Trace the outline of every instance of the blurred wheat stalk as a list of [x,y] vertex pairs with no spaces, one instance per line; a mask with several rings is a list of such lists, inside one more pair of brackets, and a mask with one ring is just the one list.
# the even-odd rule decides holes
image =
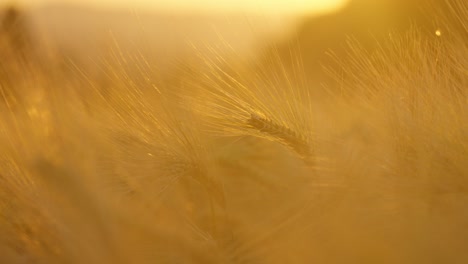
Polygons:
[[312,92],[317,86],[306,82],[299,54],[291,54],[292,69],[285,66],[277,53],[267,53],[264,64],[243,63],[220,56],[207,56],[194,49],[199,59],[192,65],[187,62],[176,79],[161,81],[146,59],[135,52],[121,50],[117,44],[109,45],[107,54],[102,57],[98,78],[70,61],[63,62],[59,57],[37,56],[22,26],[13,22],[18,15],[11,9],[4,20],[0,42],[2,61],[0,72],[1,109],[0,136],[0,263],[377,263],[463,263],[467,261],[468,187],[468,46],[466,41],[468,8],[464,2],[446,2],[456,22],[441,24],[443,34],[426,38],[416,29],[393,38],[370,55],[353,43],[351,60],[333,69],[337,77],[331,99],[325,103]]

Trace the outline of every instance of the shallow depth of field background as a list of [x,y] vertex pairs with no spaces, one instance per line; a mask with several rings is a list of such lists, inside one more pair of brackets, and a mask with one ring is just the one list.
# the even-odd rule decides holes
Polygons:
[[463,0],[273,0],[269,1],[111,0],[46,0],[0,1],[0,263],[461,263],[468,263],[468,65],[468,6]]

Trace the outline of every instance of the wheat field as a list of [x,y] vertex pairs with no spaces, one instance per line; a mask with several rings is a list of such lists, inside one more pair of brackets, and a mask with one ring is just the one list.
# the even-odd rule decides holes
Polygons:
[[427,33],[416,25],[402,32],[388,33],[371,52],[356,39],[347,44],[345,57],[330,52],[331,64],[326,65],[327,82],[323,84],[311,80],[300,49],[291,48],[285,56],[274,46],[267,48],[254,60],[244,60],[233,51],[221,54],[217,46],[193,47],[191,57],[178,65],[176,73],[162,77],[149,58],[135,50],[123,48],[115,41],[107,42],[106,53],[100,53],[98,69],[86,67],[47,43],[38,43],[20,23],[12,22],[18,14],[13,9],[4,17],[0,36],[0,263],[325,263],[468,263],[468,6],[465,1],[447,0],[442,13],[429,14],[441,31]]

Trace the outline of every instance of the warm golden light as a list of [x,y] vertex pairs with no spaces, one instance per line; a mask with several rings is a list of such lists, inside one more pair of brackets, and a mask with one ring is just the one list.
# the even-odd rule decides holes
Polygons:
[[163,0],[74,0],[35,0],[31,3],[38,4],[51,3],[51,2],[64,4],[62,3],[84,4],[102,7],[147,8],[166,11],[191,12],[241,12],[267,14],[283,14],[287,13],[294,14],[303,14],[332,11],[337,9],[344,5],[349,0],[253,0]]

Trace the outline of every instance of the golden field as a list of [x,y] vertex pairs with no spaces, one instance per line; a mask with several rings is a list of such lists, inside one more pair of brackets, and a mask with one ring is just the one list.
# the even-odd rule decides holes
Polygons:
[[[75,18],[68,25],[63,18],[72,16],[63,9],[42,11],[42,20],[33,20],[37,13],[7,7],[0,18],[0,263],[392,263],[468,263],[468,61],[468,6],[463,0],[429,1],[382,0],[378,6],[372,0],[355,0],[338,12],[304,19],[292,34],[282,33],[274,42],[269,28],[260,25],[257,32],[240,16],[231,17],[236,22],[223,24],[222,18],[173,18],[140,16],[132,27],[115,14],[97,13],[83,25]],[[210,24],[218,24],[217,34],[205,33]],[[111,22],[115,30],[108,35],[107,27]],[[264,41],[249,45],[260,35]],[[141,35],[133,31],[141,26]]]

